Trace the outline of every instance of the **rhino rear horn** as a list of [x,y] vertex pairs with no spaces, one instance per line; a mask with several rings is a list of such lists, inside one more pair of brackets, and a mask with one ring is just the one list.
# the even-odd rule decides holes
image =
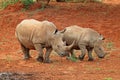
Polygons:
[[64,29],[59,32],[62,33],[63,33],[67,30],[65,29]]

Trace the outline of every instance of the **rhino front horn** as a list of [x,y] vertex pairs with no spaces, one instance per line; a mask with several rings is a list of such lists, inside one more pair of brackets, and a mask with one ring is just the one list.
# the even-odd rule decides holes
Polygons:
[[75,42],[74,40],[73,43],[65,48],[67,49],[65,50],[72,50],[70,49],[74,46]]

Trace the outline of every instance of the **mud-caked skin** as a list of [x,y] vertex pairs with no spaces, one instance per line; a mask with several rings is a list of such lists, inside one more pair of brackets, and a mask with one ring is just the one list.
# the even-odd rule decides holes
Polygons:
[[[17,38],[20,43],[22,50],[24,54],[24,59],[29,59],[31,57],[29,53],[29,52],[31,49],[36,50],[38,51],[38,55],[37,60],[41,62],[49,63],[51,62],[49,58],[50,54],[52,50],[56,51],[60,56],[66,56],[67,52],[68,49],[72,49],[70,48],[74,45],[72,44],[68,46],[66,46],[66,43],[65,45],[62,39],[62,33],[63,35],[64,31],[58,31],[56,27],[52,22],[46,21],[39,21],[32,19],[27,19],[25,20],[24,20],[20,23],[17,25],[16,29],[15,34]],[[43,48],[47,48],[46,49],[45,57],[43,57]]]
[[104,39],[104,37],[96,31],[92,29],[88,28],[83,28],[79,26],[75,25],[67,27],[66,26],[65,31],[63,36],[63,40],[66,41],[67,46],[68,45],[72,43],[74,40],[75,42],[71,50],[70,51],[71,54],[73,51],[73,49],[80,50],[81,50],[81,55],[79,55],[79,59],[82,60],[83,60],[86,53],[86,49],[87,50],[89,59],[87,60],[89,61],[93,61],[93,59],[92,54],[93,48],[95,52],[99,58],[104,58],[106,54],[105,53],[102,48],[102,44]]

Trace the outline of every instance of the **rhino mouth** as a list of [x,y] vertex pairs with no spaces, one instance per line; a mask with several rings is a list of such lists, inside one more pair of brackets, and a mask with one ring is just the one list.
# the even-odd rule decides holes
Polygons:
[[59,54],[62,58],[63,57],[67,56],[67,53],[63,52]]
[[101,58],[104,58],[106,56],[104,55],[100,56],[97,57]]

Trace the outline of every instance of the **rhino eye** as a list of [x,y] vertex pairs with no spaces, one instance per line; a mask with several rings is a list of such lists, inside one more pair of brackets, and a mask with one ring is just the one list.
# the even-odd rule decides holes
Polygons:
[[101,48],[98,49],[101,50]]
[[58,48],[60,48],[60,45],[57,45]]
[[55,34],[59,31],[56,29],[54,33]]

